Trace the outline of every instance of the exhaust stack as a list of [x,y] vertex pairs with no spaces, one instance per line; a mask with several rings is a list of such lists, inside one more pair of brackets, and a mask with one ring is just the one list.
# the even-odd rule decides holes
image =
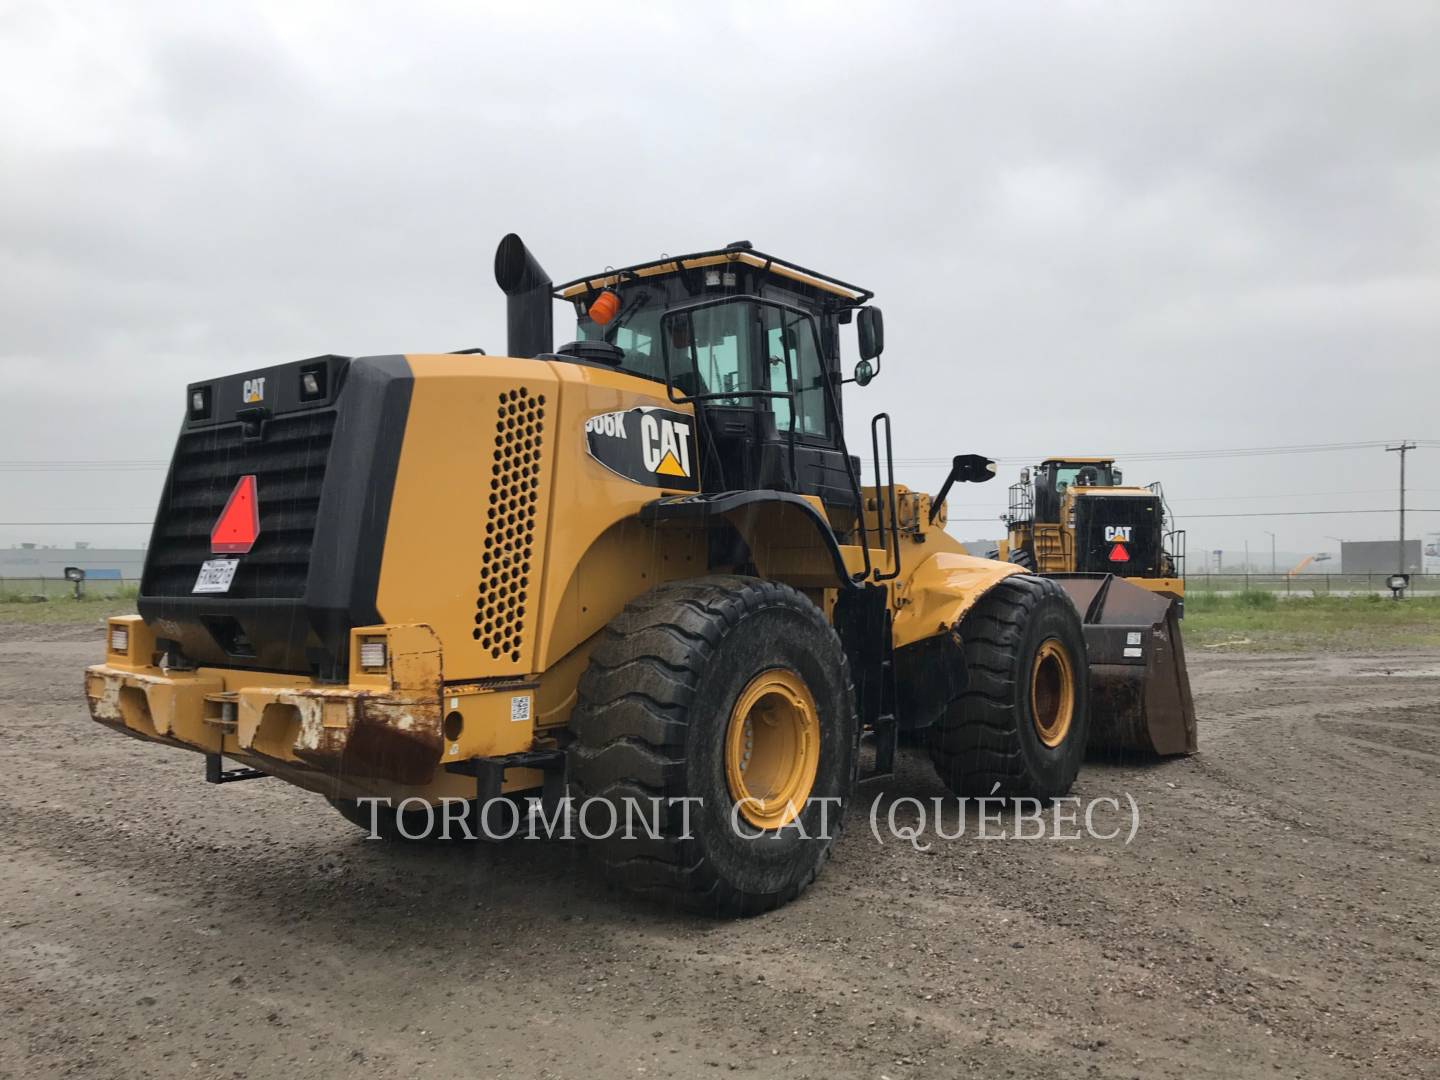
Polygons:
[[494,265],[496,281],[507,296],[507,356],[527,358],[553,351],[553,317],[552,280],[517,234],[511,233],[503,237],[497,248]]

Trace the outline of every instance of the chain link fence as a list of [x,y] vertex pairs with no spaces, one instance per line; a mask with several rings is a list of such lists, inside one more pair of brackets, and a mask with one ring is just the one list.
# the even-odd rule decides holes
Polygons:
[[[1186,575],[1186,592],[1208,592],[1230,594],[1251,591],[1262,591],[1301,597],[1382,594],[1387,596],[1391,594],[1388,582],[1390,575],[1385,573],[1306,573],[1297,575],[1262,573],[1230,573],[1190,573]],[[1411,573],[1408,595],[1440,595],[1440,574]]]
[[[76,584],[61,576],[53,577],[0,577],[0,603],[16,603],[73,598],[76,594]],[[82,596],[89,598],[132,598],[138,595],[140,578],[115,578],[107,579],[91,578],[82,583]]]

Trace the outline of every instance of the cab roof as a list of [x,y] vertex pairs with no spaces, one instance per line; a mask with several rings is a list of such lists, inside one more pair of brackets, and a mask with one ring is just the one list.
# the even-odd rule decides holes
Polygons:
[[599,275],[581,278],[556,286],[553,295],[558,299],[568,300],[634,279],[678,273],[682,271],[739,263],[838,297],[854,307],[863,304],[874,296],[872,291],[756,250],[747,240],[728,244],[725,248],[659,259],[618,269],[607,268]]
[[1044,459],[1041,464],[1076,464],[1080,465],[1091,464],[1113,464],[1116,459],[1112,457],[1057,456],[1052,456]]

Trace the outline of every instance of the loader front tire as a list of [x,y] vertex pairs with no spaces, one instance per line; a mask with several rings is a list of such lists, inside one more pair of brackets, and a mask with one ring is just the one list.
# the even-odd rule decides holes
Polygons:
[[959,629],[967,672],[964,690],[947,703],[930,733],[930,753],[940,778],[959,796],[1056,798],[1069,792],[1083,760],[1089,725],[1087,657],[1080,620],[1071,601],[1056,582],[1027,574],[1014,574],[993,587],[962,620]]
[[1028,548],[1019,547],[1010,550],[1007,561],[1033,572],[1035,568],[1035,558]]
[[578,829],[610,882],[701,913],[746,917],[791,901],[814,880],[838,835],[855,776],[858,723],[846,655],[823,613],[806,597],[784,584],[739,575],[710,577],[661,586],[632,602],[605,628],[578,687],[568,773]]

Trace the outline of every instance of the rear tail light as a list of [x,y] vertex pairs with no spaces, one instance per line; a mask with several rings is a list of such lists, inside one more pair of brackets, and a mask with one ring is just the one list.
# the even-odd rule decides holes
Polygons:
[[129,633],[128,628],[118,625],[112,625],[109,630],[109,645],[112,652],[123,654],[128,654],[129,648]]

